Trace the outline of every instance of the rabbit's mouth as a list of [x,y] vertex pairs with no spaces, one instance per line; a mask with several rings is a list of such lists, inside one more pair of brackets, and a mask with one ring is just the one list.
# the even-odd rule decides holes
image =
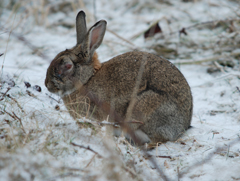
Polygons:
[[56,87],[54,88],[50,86],[47,85],[46,88],[47,86],[48,91],[61,97],[62,98],[71,94],[75,91],[75,89],[71,90],[66,90],[68,91],[61,90]]
[[51,83],[47,83],[46,86],[49,92],[53,93],[58,94],[58,92],[61,90],[55,86],[54,87]]
[[57,92],[57,96],[58,95],[62,98],[66,96],[72,95],[71,94],[75,91],[76,91],[74,88],[73,90],[63,91],[64,90],[60,90]]

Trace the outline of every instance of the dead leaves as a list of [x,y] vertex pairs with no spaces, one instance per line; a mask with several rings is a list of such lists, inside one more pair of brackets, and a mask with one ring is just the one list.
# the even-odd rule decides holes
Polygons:
[[156,34],[158,33],[162,33],[161,27],[159,26],[158,22],[156,23],[151,26],[150,27],[144,34],[144,38],[146,39],[150,37],[152,37]]
[[[144,39],[150,38],[155,36],[156,34],[163,33],[162,29],[159,24],[159,22],[156,22],[150,26],[144,33]],[[188,28],[184,28],[184,27],[178,31],[180,37],[183,33],[183,35],[187,36],[188,34],[186,30]],[[168,34],[172,34],[172,32],[167,32]]]

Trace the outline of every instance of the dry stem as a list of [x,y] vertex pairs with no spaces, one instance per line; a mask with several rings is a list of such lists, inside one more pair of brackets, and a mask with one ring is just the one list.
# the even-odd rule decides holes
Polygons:
[[79,145],[73,142],[69,143],[74,146],[88,150],[94,153],[100,157],[101,158],[103,158],[103,156],[102,156],[98,153],[89,147],[90,146],[86,147],[81,145]]

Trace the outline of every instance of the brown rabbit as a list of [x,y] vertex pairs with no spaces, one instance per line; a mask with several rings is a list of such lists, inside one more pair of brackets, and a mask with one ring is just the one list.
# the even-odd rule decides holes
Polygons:
[[[102,20],[93,25],[88,32],[86,28],[85,13],[81,10],[77,16],[76,20],[77,38],[77,45],[58,54],[51,63],[47,71],[45,84],[50,92],[60,95],[73,118],[78,118],[84,116],[88,113],[88,117],[101,121],[106,120],[112,109],[125,120],[127,114],[131,116],[129,120],[136,120],[144,124],[129,123],[135,132],[135,136],[141,141],[141,144],[148,142],[157,142],[174,141],[190,127],[193,105],[190,87],[182,74],[172,63],[165,59],[150,53],[134,51],[117,56],[106,62],[101,64],[98,59],[95,51],[100,45],[103,39],[106,29],[106,21]],[[104,109],[100,106],[99,102],[110,105],[111,109]],[[130,115],[128,107],[132,104],[132,109]],[[114,117],[110,116],[109,120],[115,122]],[[98,99],[93,101],[92,94]],[[132,102],[134,95],[135,90],[135,101]]]

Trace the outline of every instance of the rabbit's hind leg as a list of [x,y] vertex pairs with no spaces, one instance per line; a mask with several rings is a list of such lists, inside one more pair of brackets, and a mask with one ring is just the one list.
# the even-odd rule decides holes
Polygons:
[[153,142],[158,142],[175,141],[184,131],[184,121],[183,117],[178,109],[177,105],[171,99],[171,97],[163,92],[160,94],[151,90],[147,90],[137,97],[137,100],[133,110],[132,119],[137,120],[143,122],[143,125],[135,124],[132,125],[135,130],[140,130],[147,135],[149,139]]

